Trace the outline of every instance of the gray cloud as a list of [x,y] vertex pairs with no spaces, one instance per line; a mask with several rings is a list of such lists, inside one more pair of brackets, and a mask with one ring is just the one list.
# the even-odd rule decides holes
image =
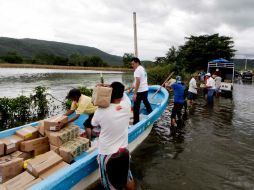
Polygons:
[[186,1],[174,0],[117,0],[75,0],[71,1],[67,0],[43,0],[45,1],[33,0],[20,1],[18,0],[0,0],[0,21],[1,25],[0,36],[4,36],[20,38],[33,38],[49,40],[53,40],[95,47],[107,52],[121,56],[126,52],[133,52],[133,33],[132,12],[137,11],[138,35],[138,46],[141,59],[152,59],[157,56],[163,56],[171,45],[178,46],[184,44],[184,37],[192,35],[210,34],[217,33],[224,35],[232,36],[235,42],[235,49],[238,50],[237,55],[246,55],[249,57],[253,55],[254,44],[252,45],[254,28],[252,22],[254,18],[253,10],[254,4],[254,0],[190,0]]

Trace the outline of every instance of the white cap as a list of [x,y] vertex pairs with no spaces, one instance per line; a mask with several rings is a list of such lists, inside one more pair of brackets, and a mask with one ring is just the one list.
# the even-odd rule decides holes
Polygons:
[[211,74],[210,73],[206,73],[206,76],[211,76]]

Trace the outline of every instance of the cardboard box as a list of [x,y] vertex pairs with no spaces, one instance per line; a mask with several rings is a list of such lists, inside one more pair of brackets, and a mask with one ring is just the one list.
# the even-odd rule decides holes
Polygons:
[[50,147],[49,148],[49,144],[45,145],[41,145],[43,146],[37,148],[34,150],[34,154],[32,155],[37,156],[39,156],[37,155],[43,154],[49,151]]
[[40,175],[39,178],[43,179],[47,179],[46,178],[54,173],[59,170],[66,166],[68,166],[70,165],[66,163],[62,161],[63,162],[61,162],[58,164],[49,169]]
[[109,106],[111,101],[112,88],[111,87],[103,86],[96,86],[93,90],[92,98],[92,102],[95,106],[99,106],[100,107],[105,108]]
[[66,143],[62,145],[59,149],[60,156],[62,157],[65,162],[70,163],[74,160],[75,157],[80,155],[83,152],[89,148],[89,140],[85,138],[81,137],[79,137]]
[[25,189],[24,187],[28,184],[32,182],[35,178],[35,177],[30,174],[26,171],[22,173],[11,179],[3,184],[4,187],[8,190],[21,190]]
[[27,163],[27,170],[31,173],[36,177],[37,177],[47,170],[54,166],[62,161],[62,158],[57,154],[53,151],[50,151],[48,152],[38,156],[33,159],[29,160]]
[[5,150],[4,147],[5,149],[5,144],[4,143],[0,141],[0,156],[4,155],[5,151],[3,150]]
[[55,146],[50,144],[50,150],[52,150],[58,154],[59,154],[59,147]]
[[59,131],[56,132],[50,131],[47,132],[47,135],[49,139],[50,144],[54,145],[55,146],[59,147],[66,142],[67,142],[78,137],[79,135],[79,127],[73,124],[69,124],[64,128]]
[[22,138],[16,135],[12,135],[12,136],[7,137],[0,140],[1,142],[5,144],[5,154],[8,154],[16,151],[19,150],[20,144],[23,140]]
[[56,127],[59,123],[64,122],[64,123],[68,121],[68,117],[66,116],[57,116],[44,120],[44,128],[45,130],[56,131]]
[[34,185],[42,181],[42,179],[38,178],[34,180],[24,186],[23,189],[25,190]]
[[25,160],[32,158],[33,156],[32,152],[26,152],[16,151],[13,153],[9,155],[13,158],[23,158]]
[[16,176],[22,172],[23,168],[23,158],[13,158],[12,160],[11,156],[8,155],[0,158],[0,183],[3,183],[12,178]]
[[44,120],[42,120],[38,122],[38,130],[40,135],[45,136],[45,131],[44,124]]
[[37,138],[39,133],[37,128],[30,126],[26,126],[28,127],[25,127],[21,129],[16,131],[16,134],[22,138],[24,140],[29,140]]
[[49,144],[48,137],[42,137],[40,138],[34,139],[32,140],[24,141],[21,143],[20,150],[25,152],[29,152],[37,149],[41,147],[42,146],[48,145],[49,147]]

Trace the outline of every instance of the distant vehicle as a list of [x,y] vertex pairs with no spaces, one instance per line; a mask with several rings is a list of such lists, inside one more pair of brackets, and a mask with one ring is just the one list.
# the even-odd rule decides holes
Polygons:
[[242,77],[241,73],[238,71],[234,71],[234,76],[236,79],[240,77]]
[[[225,59],[220,58],[220,59],[213,60],[209,62],[208,63],[207,72],[210,72],[212,75],[217,72],[221,76],[222,80],[220,89],[223,94],[230,96],[232,96],[233,89],[234,75],[235,71],[234,70],[234,63],[229,61]],[[216,71],[216,69],[219,69],[219,71]]]
[[253,76],[253,73],[249,71],[244,71],[242,75],[242,79],[245,80],[252,80]]

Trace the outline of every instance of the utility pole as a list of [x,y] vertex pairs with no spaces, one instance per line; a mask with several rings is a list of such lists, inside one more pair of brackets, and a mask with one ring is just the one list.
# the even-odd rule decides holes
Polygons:
[[138,57],[138,53],[137,42],[137,34],[136,19],[136,12],[133,12],[133,19],[134,33],[134,56],[137,57]]
[[245,72],[247,69],[247,58],[246,56],[245,65]]

